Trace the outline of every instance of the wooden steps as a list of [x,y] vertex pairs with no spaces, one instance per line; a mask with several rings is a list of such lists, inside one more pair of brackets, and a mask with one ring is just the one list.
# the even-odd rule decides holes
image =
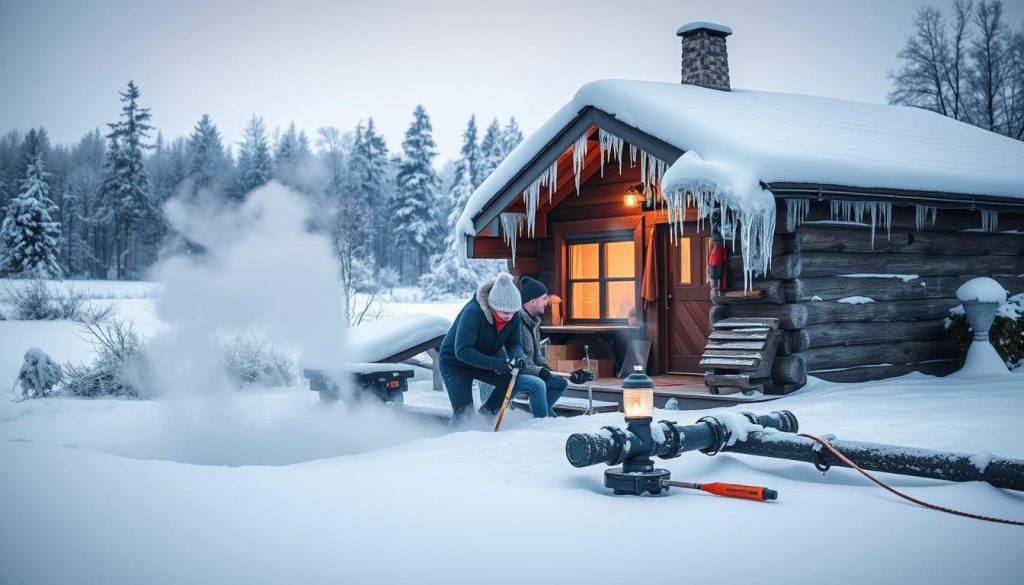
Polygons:
[[740,392],[747,394],[764,391],[764,386],[771,383],[771,367],[781,338],[778,318],[728,318],[715,323],[699,365],[705,372],[705,384],[713,395]]

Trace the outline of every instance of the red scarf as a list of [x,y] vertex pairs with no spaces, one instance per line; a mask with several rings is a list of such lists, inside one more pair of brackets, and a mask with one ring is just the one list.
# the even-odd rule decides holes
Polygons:
[[494,321],[496,327],[498,332],[501,332],[504,327],[508,322],[508,320],[502,320],[498,313],[492,309],[492,314]]

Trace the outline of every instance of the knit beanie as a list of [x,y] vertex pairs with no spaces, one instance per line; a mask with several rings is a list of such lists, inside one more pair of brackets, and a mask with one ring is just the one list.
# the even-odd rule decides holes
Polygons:
[[488,304],[492,309],[502,312],[515,312],[520,310],[522,304],[520,292],[515,286],[512,275],[506,273],[500,273],[495,280],[488,297]]
[[530,301],[540,297],[548,293],[548,291],[544,284],[528,276],[522,276],[520,283],[520,288],[521,296],[524,302]]

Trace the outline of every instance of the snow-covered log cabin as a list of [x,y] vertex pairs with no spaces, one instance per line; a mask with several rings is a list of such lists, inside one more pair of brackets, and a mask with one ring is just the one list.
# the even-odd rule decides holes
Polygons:
[[[726,47],[727,27],[703,22],[682,26],[682,83],[599,81],[587,84],[541,128],[527,138],[473,194],[458,223],[470,258],[507,258],[514,273],[535,276],[564,300],[547,334],[622,333],[651,343],[646,365],[652,374],[703,374],[711,391],[762,390],[768,394],[788,393],[804,384],[808,374],[835,381],[879,379],[913,371],[942,374],[957,370],[963,359],[942,321],[958,302],[954,291],[973,276],[992,276],[1012,294],[1024,291],[1024,144],[925,110],[730,88]],[[717,215],[730,257],[726,287],[713,297],[706,273],[713,215]],[[642,324],[631,328],[631,311]]]

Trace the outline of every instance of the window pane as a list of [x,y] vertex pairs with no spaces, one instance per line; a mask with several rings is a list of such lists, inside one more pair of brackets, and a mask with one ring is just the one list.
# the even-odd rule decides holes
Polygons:
[[620,242],[610,242],[605,244],[605,273],[604,277],[608,278],[629,277],[635,277],[635,266],[634,241],[622,241]]
[[598,278],[599,262],[599,244],[595,243],[589,243],[587,244],[570,244],[569,249],[570,279],[581,279]]
[[606,297],[606,310],[607,318],[616,319],[620,318],[624,319],[628,317],[630,309],[635,308],[635,280],[628,281],[617,281],[607,282]]
[[679,270],[679,283],[687,285],[692,284],[691,249],[691,239],[689,236],[680,238],[677,244],[680,261]]
[[570,314],[572,319],[600,319],[600,314],[599,296],[600,286],[598,282],[579,282],[571,284]]

